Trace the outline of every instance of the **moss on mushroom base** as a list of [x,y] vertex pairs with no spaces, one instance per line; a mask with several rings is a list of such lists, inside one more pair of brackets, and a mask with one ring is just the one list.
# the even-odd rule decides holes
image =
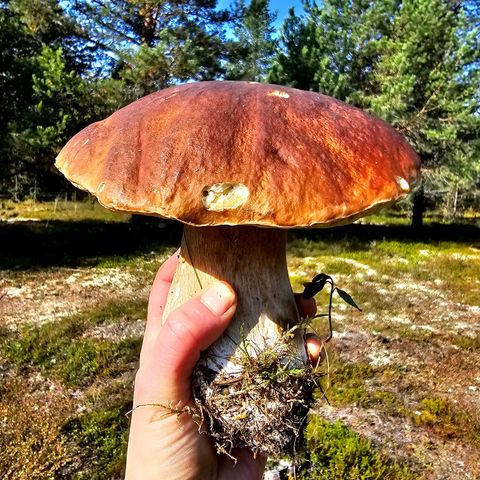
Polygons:
[[228,454],[234,447],[249,447],[254,453],[277,458],[284,453],[295,453],[299,445],[298,438],[305,425],[305,421],[312,399],[312,392],[317,372],[309,366],[292,367],[291,363],[297,363],[298,357],[293,357],[290,343],[292,334],[288,333],[277,341],[276,345],[259,353],[257,357],[250,357],[247,353],[237,361],[242,370],[234,375],[223,372],[216,373],[206,368],[204,362],[199,362],[193,379],[194,393],[199,411],[199,417],[206,421],[218,452]]
[[228,451],[232,448],[246,446],[263,455],[276,455],[291,448],[309,406],[312,386],[311,372],[308,366],[302,328],[294,328],[300,321],[289,279],[286,263],[286,231],[245,226],[195,227],[185,226],[180,258],[164,314],[164,322],[170,312],[218,279],[231,283],[237,294],[238,302],[235,316],[223,336],[204,353],[198,365],[194,381],[194,394],[220,450]]

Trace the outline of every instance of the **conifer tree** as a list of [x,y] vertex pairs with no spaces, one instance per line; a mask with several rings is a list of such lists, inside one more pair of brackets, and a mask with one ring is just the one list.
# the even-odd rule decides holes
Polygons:
[[312,1],[304,1],[305,14],[300,17],[291,9],[282,29],[280,40],[280,48],[274,59],[268,78],[275,83],[289,84],[298,88],[321,92],[351,103],[355,103],[351,96],[367,87],[370,74],[378,58],[378,40],[388,33],[392,19],[398,0],[382,0],[373,2],[365,0],[325,0],[320,6]]
[[57,0],[9,0],[0,2],[0,62],[2,66],[0,77],[0,97],[2,101],[0,112],[0,192],[10,192],[14,185],[18,195],[28,194],[33,183],[40,185],[43,177],[48,176],[48,171],[55,155],[55,145],[63,141],[69,133],[73,133],[75,127],[68,119],[80,119],[86,115],[84,109],[79,116],[81,100],[75,93],[82,80],[79,76],[89,62],[89,57],[84,50],[78,27],[75,22],[65,14]]
[[273,23],[277,16],[269,10],[269,0],[251,0],[247,6],[244,0],[237,0],[234,6],[234,32],[237,40],[230,42],[230,57],[226,69],[226,79],[260,81],[264,80],[269,69],[272,57],[275,51],[276,43],[274,36],[275,29]]
[[427,197],[442,192],[442,184],[446,180],[454,185],[462,185],[467,188],[477,180],[480,173],[480,151],[479,147],[480,129],[480,33],[474,16],[465,9],[463,2],[448,0],[404,0],[396,13],[390,35],[380,40],[380,57],[371,77],[369,91],[359,93],[359,102],[392,124],[410,139],[421,158],[424,169],[424,183],[414,196],[413,225],[421,226]]
[[221,72],[221,60],[224,52],[223,37],[223,27],[228,17],[227,12],[216,10],[216,0],[70,0],[71,9],[82,22],[92,43],[99,48],[99,62],[103,65],[109,65],[116,76],[123,80],[126,86],[126,102],[170,85],[179,81],[212,79]]

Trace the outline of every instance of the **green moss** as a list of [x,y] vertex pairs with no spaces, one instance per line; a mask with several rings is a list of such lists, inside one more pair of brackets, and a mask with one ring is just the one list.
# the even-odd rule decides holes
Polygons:
[[137,360],[140,351],[141,339],[126,339],[117,343],[113,343],[89,339],[74,342],[63,352],[60,358],[56,357],[55,366],[49,369],[50,372],[58,376],[66,386],[82,386],[90,384],[98,377],[104,378],[116,376],[132,368],[131,364]]
[[132,299],[122,301],[116,301],[104,303],[96,308],[76,316],[84,319],[89,323],[93,325],[98,325],[121,320],[126,321],[136,320],[140,318],[146,318],[147,304],[147,300],[142,298]]
[[304,480],[388,480],[412,480],[418,477],[405,466],[401,466],[375,449],[369,441],[361,437],[356,433],[339,422],[330,423],[317,416],[311,416],[306,429],[306,444],[305,457],[302,462],[300,478]]
[[86,326],[85,322],[75,316],[56,322],[50,322],[37,327],[28,326],[23,328],[14,338],[5,338],[1,343],[2,352],[9,361],[18,367],[22,368],[28,365],[34,365],[48,369],[56,362],[55,358],[64,351],[69,348],[72,340],[78,336],[85,330]]
[[399,325],[388,325],[388,327],[383,326],[382,329],[385,332],[391,332],[392,335],[397,335],[401,338],[406,339],[413,342],[421,344],[431,344],[435,338],[436,334],[430,330],[421,328],[412,328],[411,326]]
[[480,351],[480,336],[478,335],[473,336],[461,335],[452,335],[449,340],[455,345],[465,350]]
[[103,410],[90,412],[73,419],[64,426],[63,435],[76,445],[84,467],[73,478],[80,480],[101,480],[114,477],[119,478],[123,472],[125,460],[127,440],[128,418],[124,415],[129,408],[129,404],[120,404]]
[[123,372],[138,358],[141,340],[137,338],[130,338],[115,342],[111,342],[83,336],[90,326],[116,321],[142,318],[145,314],[146,304],[142,299],[121,303],[109,303],[88,312],[67,317],[58,321],[46,323],[38,327],[32,326],[25,327],[15,336],[6,336],[0,343],[0,353],[10,363],[21,369],[38,368],[45,374],[55,376],[68,386],[80,386],[90,384],[98,376],[111,377]]
[[375,390],[372,394],[372,399],[374,403],[382,407],[383,410],[388,412],[391,414],[395,414],[399,405],[399,401],[397,397],[391,392],[383,390]]
[[333,404],[354,404],[366,406],[370,403],[370,396],[366,388],[365,382],[373,377],[374,372],[371,366],[367,364],[363,364],[345,363],[334,359],[332,364],[330,374],[326,381],[330,386],[324,385],[324,390],[329,401]]
[[455,438],[460,437],[465,439],[477,447],[480,447],[480,424],[478,420],[473,418],[464,411],[459,411],[456,407],[446,400],[438,397],[426,397],[420,401],[419,410],[412,412],[410,416],[417,425],[424,425],[433,428],[436,433],[446,438]]

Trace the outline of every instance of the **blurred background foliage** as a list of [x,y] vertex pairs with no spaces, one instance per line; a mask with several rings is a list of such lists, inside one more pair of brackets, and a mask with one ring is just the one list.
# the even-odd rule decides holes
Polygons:
[[304,0],[302,8],[292,9],[281,23],[268,0],[236,0],[223,9],[213,0],[0,0],[0,187],[1,198],[17,201],[27,198],[50,199],[75,192],[53,168],[54,158],[63,144],[86,124],[103,118],[122,106],[148,93],[186,81],[224,79],[266,81],[324,93],[369,111],[385,119],[406,136],[420,155],[425,179],[409,206],[414,224],[421,225],[426,208],[444,208],[454,217],[469,211],[477,212],[480,201],[480,31],[480,7],[477,0],[326,0],[319,2]]

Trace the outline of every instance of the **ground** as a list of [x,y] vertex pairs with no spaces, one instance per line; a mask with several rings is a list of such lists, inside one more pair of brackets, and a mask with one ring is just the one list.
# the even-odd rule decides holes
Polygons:
[[[302,478],[480,479],[480,282],[480,240],[475,226],[428,225],[423,233],[413,233],[408,227],[367,224],[330,231],[293,232],[289,241],[288,262],[293,288],[301,291],[303,283],[322,271],[333,276],[337,285],[350,293],[363,310],[359,313],[336,297],[334,304],[334,336],[328,347],[329,361],[323,386],[325,397],[319,391],[310,423]],[[160,223],[146,224],[109,216],[92,205],[90,217],[84,205],[62,216],[58,201],[54,218],[4,208],[0,231],[5,256],[0,257],[0,327],[2,335],[0,354],[0,422],[3,434],[0,443],[0,477],[6,479],[61,478],[121,478],[133,376],[143,329],[148,291],[158,266],[175,247],[179,233]],[[328,333],[322,318],[311,325],[321,337]],[[316,297],[320,312],[325,310],[327,298],[323,292]],[[355,451],[370,462],[368,468],[356,463]],[[333,437],[342,443],[333,449]],[[320,419],[343,422],[325,424]],[[354,451],[345,451],[347,442]]]

